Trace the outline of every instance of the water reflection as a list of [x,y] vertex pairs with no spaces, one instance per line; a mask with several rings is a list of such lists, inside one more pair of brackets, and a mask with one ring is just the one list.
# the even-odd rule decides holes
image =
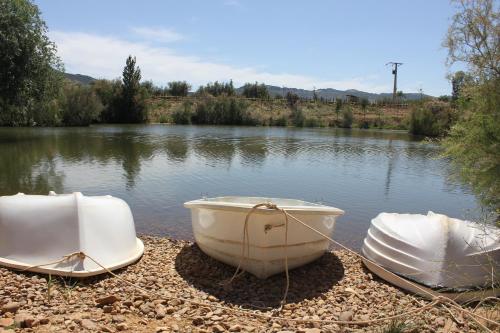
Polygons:
[[189,151],[189,147],[187,139],[183,137],[175,136],[167,137],[163,143],[163,147],[169,159],[176,162],[182,162],[186,160],[188,156]]
[[423,144],[405,133],[332,129],[310,129],[149,125],[151,126],[100,126],[85,128],[24,129],[0,128],[0,195],[11,194],[18,192],[47,194],[51,189],[57,192],[83,191],[87,194],[111,194],[125,199],[132,207],[139,232],[151,232],[183,237],[190,234],[190,213],[182,207],[182,202],[199,197],[202,192],[211,195],[227,195],[232,194],[289,197],[313,201],[320,200],[346,210],[348,214],[339,222],[337,235],[359,243],[364,236],[369,220],[382,211],[421,212],[432,210],[459,217],[467,210],[476,208],[476,201],[463,185],[448,177],[448,163],[435,157],[440,153],[434,144]]
[[230,165],[236,152],[235,144],[231,139],[223,138],[201,137],[194,140],[192,147],[196,155],[200,156],[207,161],[210,165],[218,164],[222,164],[227,167]]

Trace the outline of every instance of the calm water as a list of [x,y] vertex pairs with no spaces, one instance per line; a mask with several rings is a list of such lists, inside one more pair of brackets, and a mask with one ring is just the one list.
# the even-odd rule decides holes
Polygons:
[[438,152],[437,146],[422,143],[406,133],[331,129],[307,129],[146,125],[142,126],[98,126],[87,128],[27,129],[0,128],[0,195],[10,195],[18,192],[47,194],[50,189],[59,193],[80,191],[88,195],[110,194],[126,200],[132,208],[138,232],[171,236],[179,238],[192,238],[189,212],[182,206],[183,202],[205,196],[239,195],[294,198],[336,206],[346,211],[346,215],[339,220],[335,238],[357,248],[366,233],[370,219],[382,211],[424,213],[430,210],[458,217],[473,217],[477,207],[476,199],[464,186],[449,180],[449,167],[446,162],[435,157]]

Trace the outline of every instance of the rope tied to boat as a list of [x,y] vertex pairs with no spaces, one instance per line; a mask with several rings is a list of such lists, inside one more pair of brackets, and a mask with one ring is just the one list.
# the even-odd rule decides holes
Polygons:
[[[248,232],[248,224],[250,216],[258,209],[263,207],[269,209],[278,211],[283,213],[285,218],[285,260],[286,286],[285,293],[278,311],[274,311],[272,315],[264,314],[212,303],[206,303],[159,292],[161,291],[148,290],[118,275],[92,257],[83,252],[75,252],[64,256],[60,259],[50,263],[35,265],[22,270],[23,271],[40,267],[52,265],[68,261],[75,258],[82,261],[88,259],[115,278],[122,282],[127,284],[148,296],[154,296],[164,299],[169,298],[200,307],[219,309],[266,320],[276,320],[287,322],[315,324],[360,325],[367,325],[396,320],[405,317],[416,314],[440,304],[447,305],[460,312],[464,313],[480,326],[484,331],[492,333],[492,331],[478,320],[479,319],[493,326],[500,326],[500,323],[465,309],[453,300],[442,295],[435,295],[430,293],[426,290],[411,282],[407,281],[384,268],[334,240],[330,237],[311,227],[285,210],[272,203],[262,203],[254,206],[248,213],[245,219],[243,239],[248,241],[249,237]],[[289,286],[288,260],[286,250],[288,246],[288,226],[289,218],[301,224],[341,247],[356,256],[367,260],[397,278],[415,285],[415,286],[431,296],[431,302],[416,309],[391,316],[366,320],[354,320],[350,321],[336,320],[310,319],[287,318],[276,315],[276,312],[280,312],[285,304]],[[242,261],[244,258],[245,248],[249,249],[249,243],[242,244],[242,255],[238,266],[229,283],[239,276],[244,273],[244,269],[240,272]],[[449,312],[448,308],[444,308]]]
[[[248,224],[250,216],[258,209],[262,207],[281,212],[285,218],[285,227],[284,262],[286,278],[286,288],[284,294],[277,312],[281,311],[286,302],[290,281],[289,275],[287,250],[288,244],[288,224],[289,218],[295,221],[326,239],[332,243],[338,246],[359,258],[367,261],[381,269],[393,277],[403,282],[408,283],[429,296],[432,302],[427,305],[436,305],[448,303],[452,308],[465,313],[487,332],[491,332],[488,328],[477,320],[476,317],[496,326],[500,326],[500,323],[488,319],[465,309],[452,299],[441,295],[437,295],[421,287],[417,284],[407,280],[388,270],[371,260],[354,251],[314,228],[292,215],[286,210],[270,202],[256,204],[246,215],[243,230],[242,252],[239,263],[235,272],[232,277],[228,282],[229,284],[236,278],[244,273],[243,269],[240,273],[241,266],[246,258],[245,255],[245,243],[249,255],[249,245]],[[269,227],[265,225],[265,233],[274,226]],[[426,305],[420,309],[427,308]],[[276,226],[282,226],[282,224]],[[448,311],[450,310],[445,307]]]
[[84,252],[80,251],[78,252],[74,252],[64,256],[60,259],[52,262],[41,264],[30,266],[23,269],[20,271],[25,271],[41,267],[43,267],[51,265],[56,265],[60,263],[67,262],[71,261],[73,259],[77,259],[81,261],[83,261],[87,256]]

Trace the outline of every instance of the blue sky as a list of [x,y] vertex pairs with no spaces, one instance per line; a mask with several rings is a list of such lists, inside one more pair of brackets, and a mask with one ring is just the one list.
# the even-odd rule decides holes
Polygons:
[[398,61],[404,63],[399,72],[399,89],[405,92],[415,92],[421,87],[425,93],[433,95],[450,94],[450,85],[447,79],[446,51],[441,44],[454,11],[453,5],[446,0],[400,1],[275,1],[245,0],[127,1],[103,0],[97,1],[35,0],[49,28],[49,35],[56,43],[67,72],[85,74],[101,78],[115,78],[120,76],[127,54],[135,55],[144,77],[160,85],[172,80],[188,80],[194,88],[209,81],[234,79],[236,85],[256,81],[275,85],[308,89],[318,88],[357,89],[372,92],[390,92],[392,88],[392,76],[387,61]]

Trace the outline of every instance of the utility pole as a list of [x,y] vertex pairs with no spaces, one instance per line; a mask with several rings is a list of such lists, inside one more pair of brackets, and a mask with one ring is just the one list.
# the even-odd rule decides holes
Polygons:
[[404,63],[394,62],[390,62],[385,65],[389,65],[390,64],[392,68],[392,74],[394,75],[394,79],[393,96],[393,102],[394,104],[396,100],[397,90],[397,76],[398,66],[400,66]]

